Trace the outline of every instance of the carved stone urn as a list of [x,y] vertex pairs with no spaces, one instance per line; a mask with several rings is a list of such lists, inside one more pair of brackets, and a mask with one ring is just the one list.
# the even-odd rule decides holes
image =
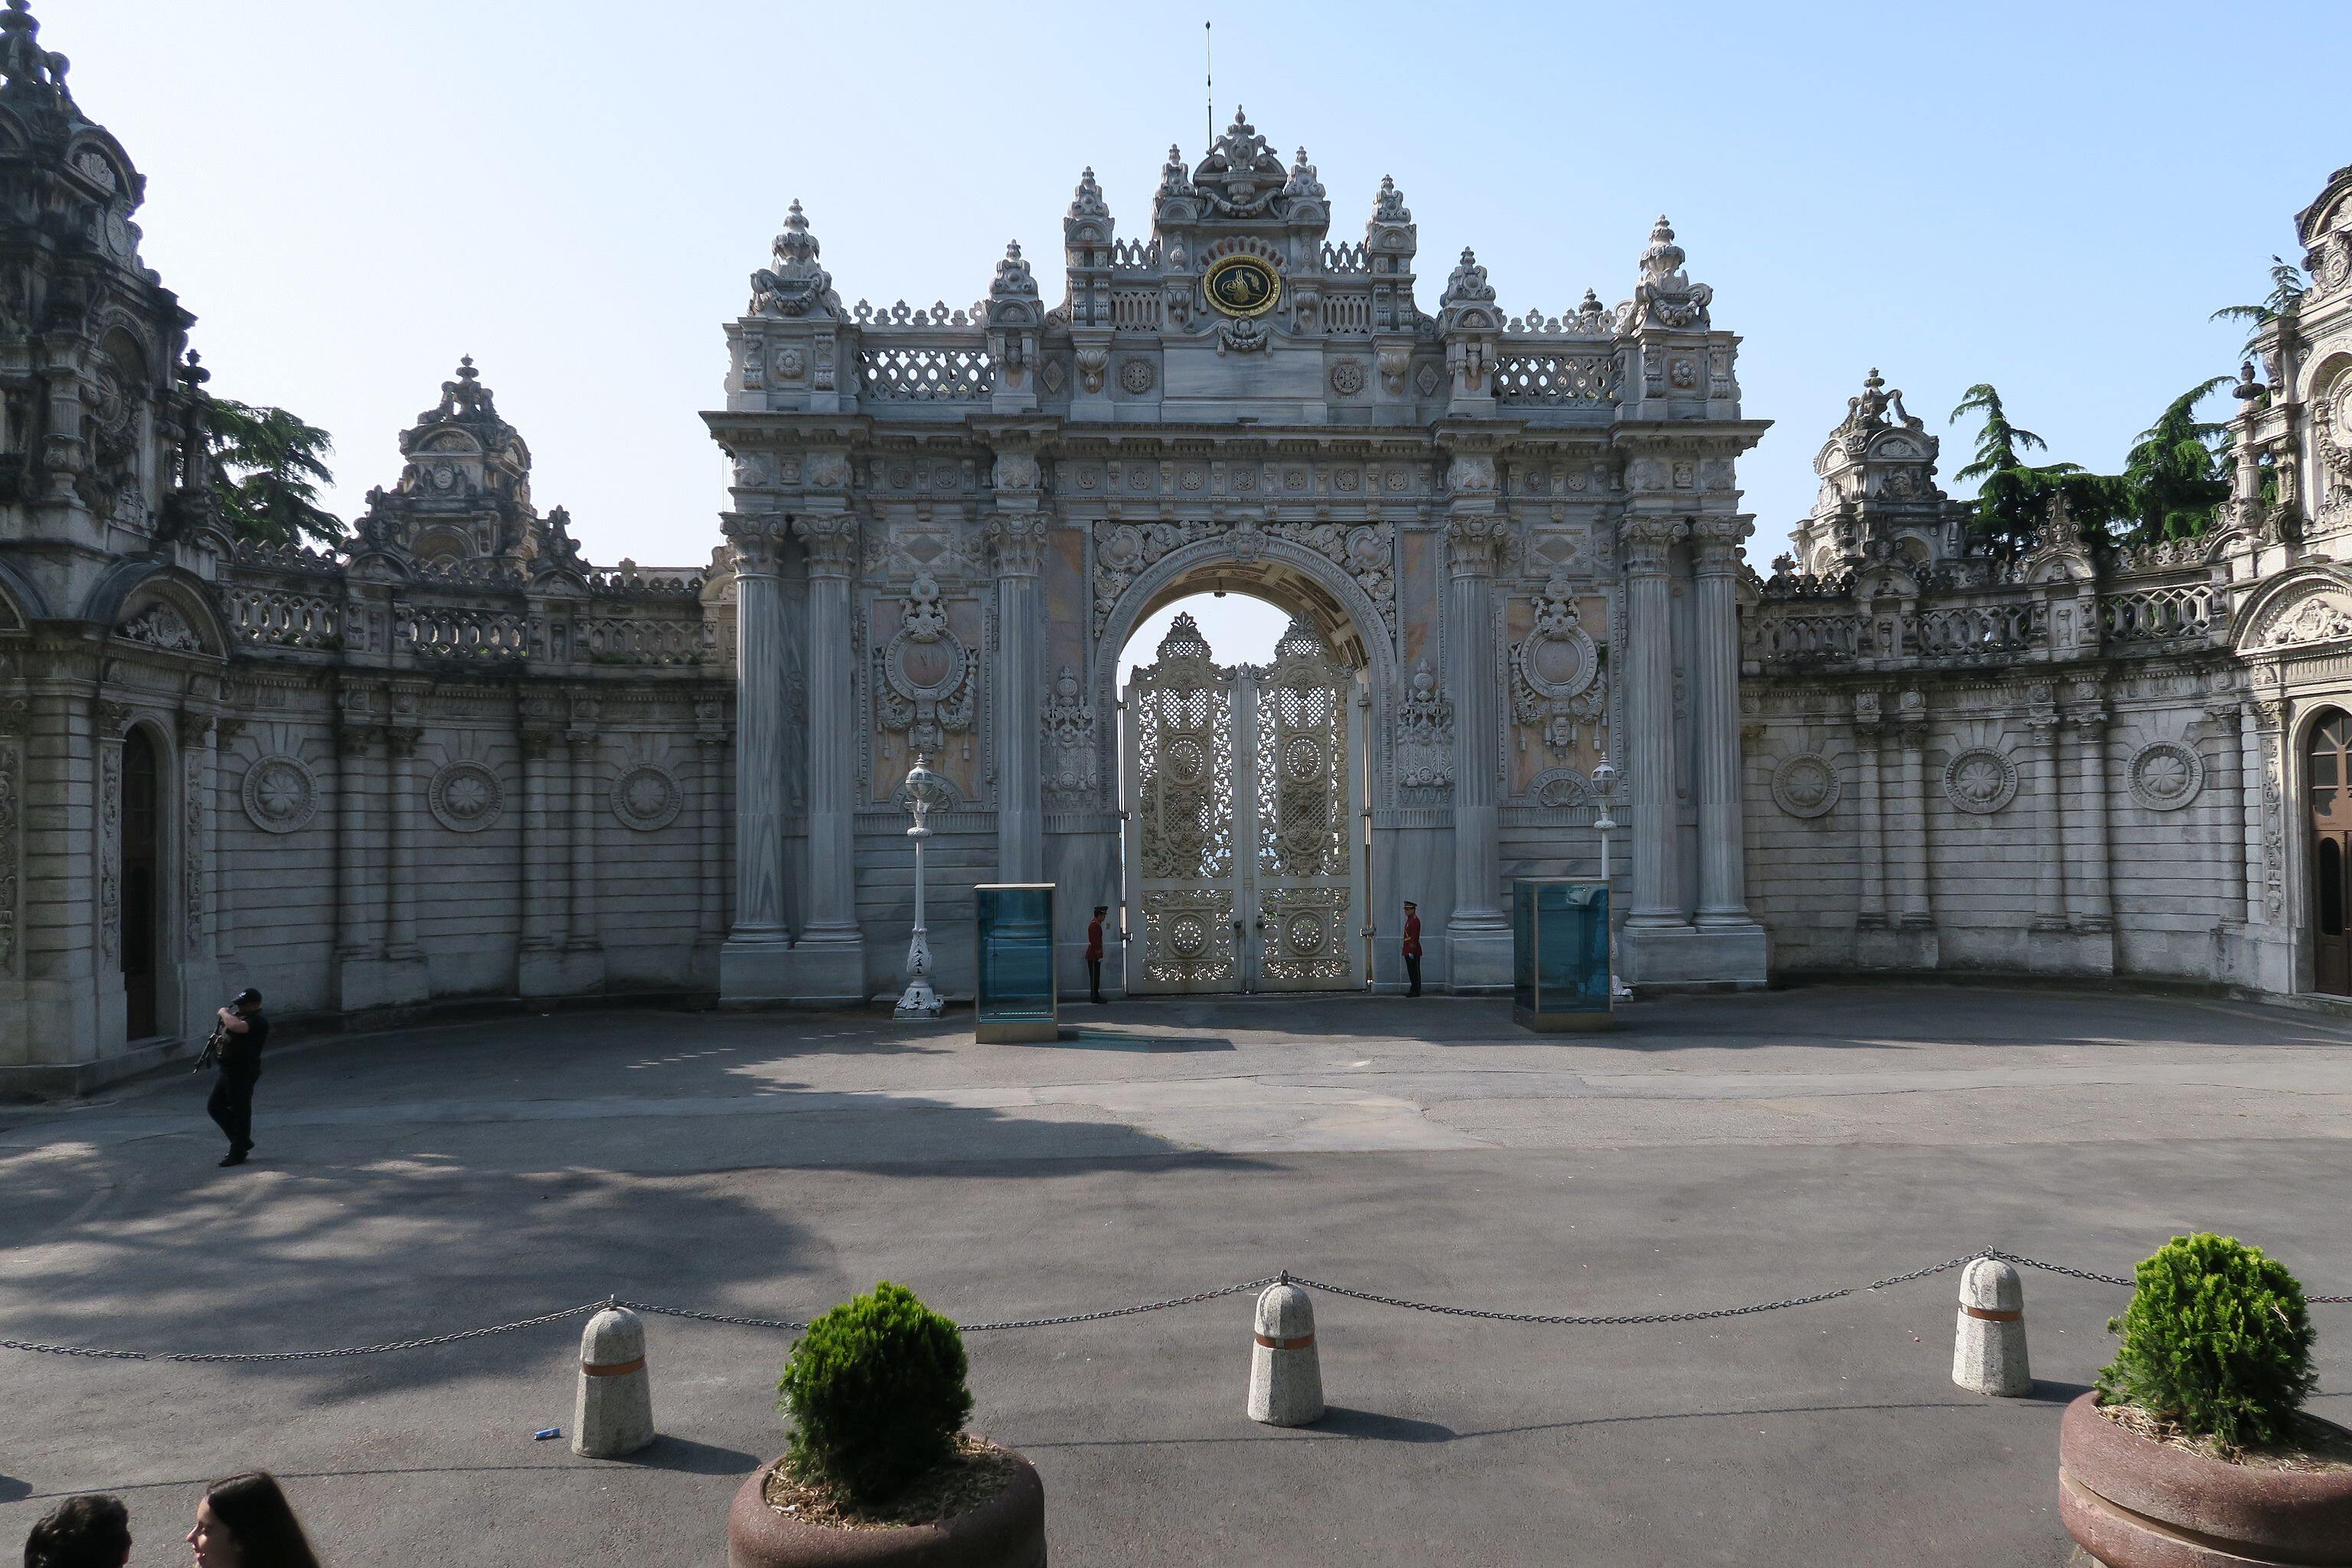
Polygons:
[[1044,1485],[1031,1463],[1015,1452],[1015,1468],[997,1495],[932,1523],[846,1528],[799,1520],[770,1503],[765,1491],[773,1463],[756,1471],[735,1494],[728,1522],[728,1568],[1047,1568]]
[[2073,1401],[2062,1421],[2059,1481],[2061,1518],[2073,1539],[2105,1568],[2253,1568],[2257,1565],[2352,1565],[2352,1469],[2295,1470],[2236,1463],[2143,1436],[2100,1414],[2094,1393]]

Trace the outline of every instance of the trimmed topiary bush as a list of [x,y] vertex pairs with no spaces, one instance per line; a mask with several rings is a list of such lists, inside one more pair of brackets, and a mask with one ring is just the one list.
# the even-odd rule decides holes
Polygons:
[[2229,1449],[2271,1445],[2286,1437],[2294,1415],[2316,1386],[2312,1351],[2314,1336],[2302,1288],[2284,1265],[2230,1237],[2203,1233],[2174,1238],[2137,1267],[2133,1297],[2123,1316],[2108,1323],[2123,1339],[2115,1359],[2098,1376],[2099,1404],[2130,1404],[2195,1436],[2210,1436]]
[[870,1292],[820,1315],[792,1348],[779,1387],[779,1405],[795,1423],[788,1457],[803,1480],[822,1482],[855,1503],[879,1502],[950,1456],[971,1406],[965,1353],[956,1324],[928,1309],[910,1290],[884,1280]]

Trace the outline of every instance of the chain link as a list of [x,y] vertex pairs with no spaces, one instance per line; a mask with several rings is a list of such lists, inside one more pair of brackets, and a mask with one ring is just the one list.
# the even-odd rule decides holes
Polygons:
[[[1051,1328],[1112,1320],[1206,1302],[1281,1282],[1368,1303],[1422,1312],[1492,1321],[1569,1327],[1632,1326],[1696,1322],[1761,1314],[1874,1292],[1945,1273],[1982,1258],[2104,1285],[2131,1289],[2134,1279],[2059,1265],[1989,1247],[1907,1272],[1857,1285],[1753,1304],[1665,1312],[1601,1314],[1518,1313],[1426,1302],[1360,1290],[1287,1272],[1177,1297],[1078,1313],[959,1325],[967,1333]],[[0,1350],[82,1358],[189,1364],[289,1363],[365,1356],[447,1345],[572,1319],[609,1307],[623,1307],[643,1313],[723,1325],[797,1332],[810,1326],[803,1321],[723,1314],[610,1297],[600,1300],[504,1323],[439,1335],[368,1345],[299,1352],[155,1352],[0,1339]],[[2311,1304],[2352,1304],[2352,1295],[2306,1296]]]

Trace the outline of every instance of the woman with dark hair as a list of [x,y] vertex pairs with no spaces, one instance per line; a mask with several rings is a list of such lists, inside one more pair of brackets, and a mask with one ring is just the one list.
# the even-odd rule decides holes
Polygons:
[[251,1472],[216,1482],[208,1489],[197,1508],[195,1524],[185,1539],[194,1550],[195,1568],[321,1568],[291,1507],[275,1479],[267,1472]]
[[25,1552],[26,1568],[125,1568],[132,1544],[126,1507],[118,1498],[103,1495],[83,1495],[67,1500],[36,1524],[26,1539]]

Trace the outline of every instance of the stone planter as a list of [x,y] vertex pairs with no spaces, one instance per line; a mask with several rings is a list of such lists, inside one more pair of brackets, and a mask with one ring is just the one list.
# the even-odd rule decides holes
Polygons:
[[736,1493],[728,1521],[728,1568],[1047,1568],[1044,1489],[1040,1478],[1025,1458],[1014,1453],[1017,1468],[1005,1488],[992,1499],[938,1523],[855,1530],[824,1527],[794,1519],[768,1505],[763,1490],[772,1464],[755,1472]]
[[2062,1421],[2059,1483],[2061,1518],[2073,1539],[2107,1568],[2252,1568],[2255,1565],[2352,1565],[2352,1472],[2298,1472],[2237,1465],[2149,1440],[2100,1415],[2091,1393],[2072,1402]]

